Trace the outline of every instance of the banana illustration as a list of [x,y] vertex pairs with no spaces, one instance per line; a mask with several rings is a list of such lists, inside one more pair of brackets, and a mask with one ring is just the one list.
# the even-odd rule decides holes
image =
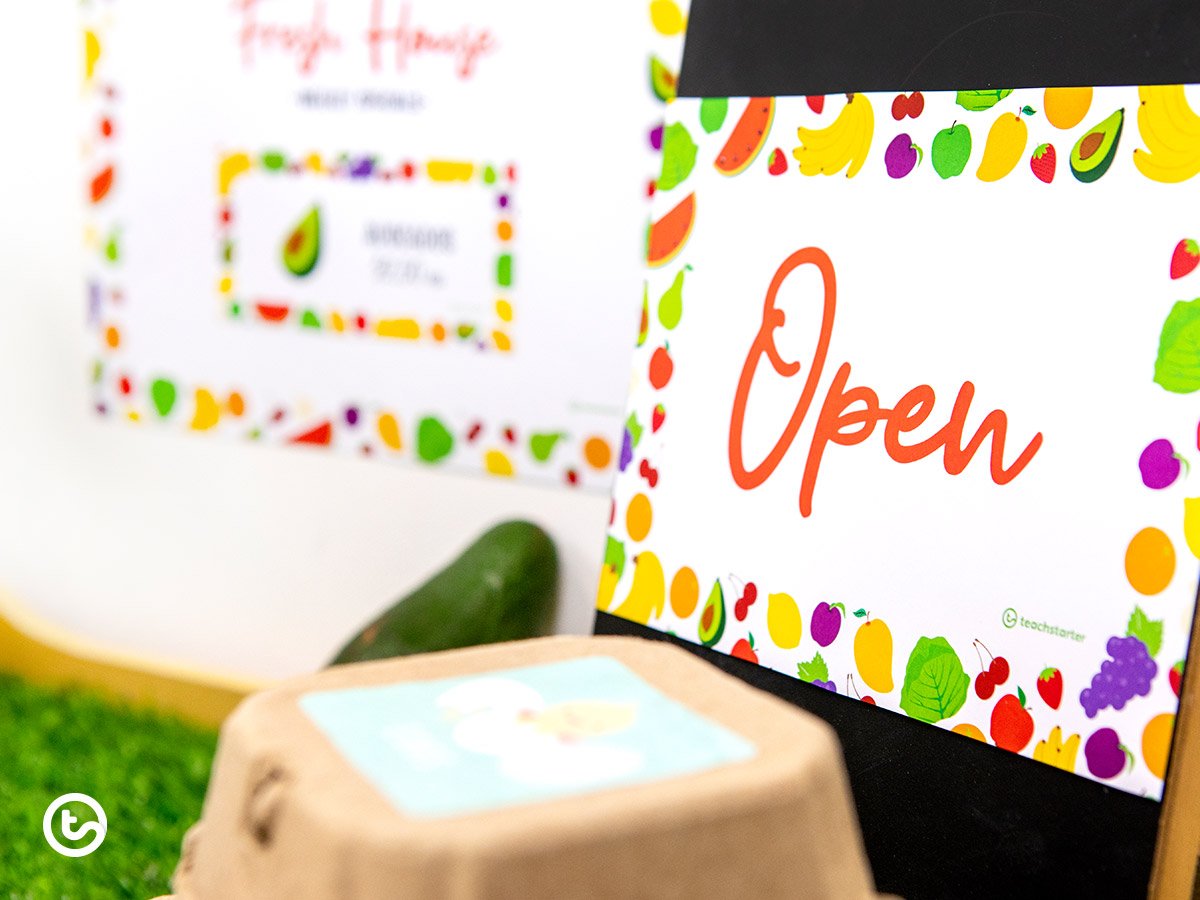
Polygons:
[[1135,149],[1133,155],[1135,165],[1146,178],[1162,183],[1176,183],[1184,181],[1200,173],[1200,117],[1189,107],[1182,84],[1139,87],[1138,128],[1146,149]]
[[833,175],[849,165],[846,178],[854,177],[864,164],[872,142],[874,123],[873,111],[866,95],[850,94],[848,102],[831,125],[822,129],[797,128],[797,132],[801,145],[795,148],[792,155],[799,161],[801,174],[809,176],[820,174]]

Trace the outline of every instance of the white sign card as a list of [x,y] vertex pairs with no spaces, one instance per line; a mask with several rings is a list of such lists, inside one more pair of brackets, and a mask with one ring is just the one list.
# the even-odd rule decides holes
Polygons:
[[1139,794],[1160,797],[1200,572],[1200,498],[1196,392],[1200,387],[1200,251],[1194,176],[1200,165],[1200,89],[1156,86],[677,100],[669,106],[644,295],[647,301],[598,607],[857,699]]

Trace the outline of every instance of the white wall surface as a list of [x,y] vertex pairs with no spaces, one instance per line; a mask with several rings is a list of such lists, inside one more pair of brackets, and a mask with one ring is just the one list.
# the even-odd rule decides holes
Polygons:
[[605,496],[433,473],[299,449],[289,449],[136,428],[99,418],[91,413],[86,381],[93,337],[85,331],[82,274],[82,179],[76,117],[82,49],[74,2],[22,3],[0,32],[0,83],[5,86],[0,116],[0,587],[55,624],[125,651],[251,676],[283,676],[319,666],[358,625],[442,567],[491,523],[512,517],[530,518],[550,531],[559,549],[562,578],[559,631],[588,632],[609,504]]

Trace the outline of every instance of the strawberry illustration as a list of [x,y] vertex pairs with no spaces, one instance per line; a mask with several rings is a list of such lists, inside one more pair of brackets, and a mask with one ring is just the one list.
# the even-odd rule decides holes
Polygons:
[[1063,694],[1063,680],[1061,672],[1058,668],[1049,667],[1042,671],[1037,681],[1037,690],[1042,699],[1053,709],[1058,710]]
[[1037,178],[1045,183],[1051,183],[1054,177],[1056,166],[1056,151],[1052,144],[1041,144],[1035,150],[1030,160],[1030,166],[1033,173]]
[[771,154],[769,159],[768,170],[771,175],[780,175],[786,172],[788,167],[786,159],[781,148],[775,148]]
[[814,113],[819,114],[823,111],[825,100],[825,95],[810,95],[806,97],[807,104]]
[[1169,684],[1176,697],[1180,696],[1184,665],[1182,660],[1174,665],[1169,671]]
[[1178,279],[1195,270],[1200,263],[1200,247],[1194,239],[1183,239],[1177,245],[1173,253],[1170,265],[1170,279]]

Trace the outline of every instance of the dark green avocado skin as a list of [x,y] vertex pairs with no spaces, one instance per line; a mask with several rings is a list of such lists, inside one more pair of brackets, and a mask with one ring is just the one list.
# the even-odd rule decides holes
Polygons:
[[521,520],[498,524],[478,538],[461,556],[357,633],[330,662],[335,665],[530,638],[547,633],[553,624],[557,601],[558,577],[557,551],[549,535],[537,525]]

